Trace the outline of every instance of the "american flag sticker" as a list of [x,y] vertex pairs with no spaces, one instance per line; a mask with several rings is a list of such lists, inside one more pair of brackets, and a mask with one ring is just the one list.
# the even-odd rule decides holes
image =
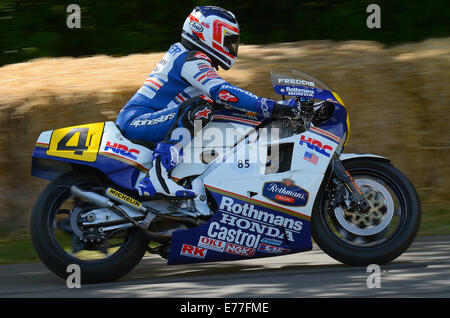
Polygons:
[[304,160],[308,161],[316,165],[318,162],[319,157],[310,152],[306,151],[304,155]]

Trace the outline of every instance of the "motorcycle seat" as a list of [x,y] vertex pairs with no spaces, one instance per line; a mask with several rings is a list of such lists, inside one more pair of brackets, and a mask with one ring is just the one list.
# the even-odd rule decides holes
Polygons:
[[115,124],[116,128],[119,130],[122,135],[123,136],[133,143],[141,145],[153,151],[156,147],[157,143],[144,140],[132,139],[127,138],[123,132],[117,124]]

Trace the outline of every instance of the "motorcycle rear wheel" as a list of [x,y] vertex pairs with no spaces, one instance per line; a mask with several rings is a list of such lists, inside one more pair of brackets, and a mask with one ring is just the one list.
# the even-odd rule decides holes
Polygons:
[[322,250],[333,258],[344,264],[356,266],[365,266],[371,264],[386,264],[397,258],[408,248],[415,238],[419,228],[421,216],[421,210],[419,198],[414,187],[405,175],[386,160],[364,158],[346,161],[342,162],[371,204],[371,209],[368,214],[362,214],[342,206],[331,209],[329,203],[329,196],[327,196],[327,185],[323,185],[314,207],[311,222],[312,235],[315,241]]
[[[117,241],[116,248],[104,248],[102,252],[94,250],[97,245],[93,244],[88,245],[78,240],[75,234],[71,233],[72,228],[67,219],[76,210],[66,207],[75,204],[84,204],[89,210],[89,206],[72,196],[70,190],[71,185],[82,187],[104,186],[103,182],[93,174],[87,173],[71,172],[52,181],[42,192],[35,203],[30,220],[30,233],[35,250],[41,261],[54,273],[63,279],[67,279],[71,272],[67,272],[69,265],[74,264],[80,266],[80,283],[98,283],[114,281],[130,272],[140,261],[146,252],[148,241],[143,232],[134,228],[129,229],[119,237],[113,238]],[[76,246],[77,252],[71,251],[72,246]]]

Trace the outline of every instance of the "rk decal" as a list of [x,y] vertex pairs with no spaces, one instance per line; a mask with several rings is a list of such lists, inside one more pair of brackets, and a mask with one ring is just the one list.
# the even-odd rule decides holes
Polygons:
[[207,251],[207,249],[187,244],[183,244],[180,254],[185,256],[197,258],[202,259],[204,259],[206,255]]

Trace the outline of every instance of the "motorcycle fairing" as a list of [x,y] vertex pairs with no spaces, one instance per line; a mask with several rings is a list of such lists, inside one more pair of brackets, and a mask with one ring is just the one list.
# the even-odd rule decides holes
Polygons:
[[212,187],[206,187],[218,205],[218,210],[207,222],[200,226],[192,229],[176,231],[173,234],[169,260],[168,265],[204,262],[226,261],[282,255],[311,250],[312,246],[310,228],[310,218],[296,214],[296,216],[283,213],[279,208],[234,194],[221,191]]
[[[238,168],[235,160],[227,161],[227,157],[216,159],[220,162],[210,164],[201,177],[208,193],[218,209],[204,225],[187,230],[174,231],[172,238],[171,249],[168,265],[188,263],[222,261],[281,255],[306,251],[312,248],[310,228],[310,218],[316,196],[332,156],[337,149],[337,141],[332,142],[328,139],[311,131],[307,131],[301,134],[278,140],[279,144],[292,144],[293,150],[289,170],[281,173],[264,173],[265,161],[251,163],[247,169]],[[315,152],[318,159],[314,164],[304,159],[304,152]],[[246,147],[245,143],[240,143],[227,155],[232,156],[239,151],[239,147]]]
[[128,189],[133,189],[137,180],[147,172],[151,165],[152,151],[143,146],[135,144],[123,137],[119,130],[113,122],[89,124],[70,127],[44,132],[39,137],[33,151],[32,160],[32,176],[52,180],[63,173],[72,170],[72,164],[88,166],[99,170],[119,186]]

